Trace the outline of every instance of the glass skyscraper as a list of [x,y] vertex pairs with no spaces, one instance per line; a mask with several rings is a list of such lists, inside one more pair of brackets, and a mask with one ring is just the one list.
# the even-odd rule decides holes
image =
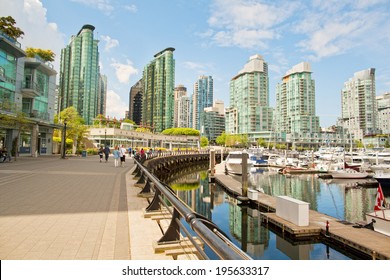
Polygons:
[[195,81],[194,89],[192,97],[192,125],[194,129],[201,130],[201,115],[205,108],[213,106],[213,80],[212,76],[200,76],[196,82]]
[[276,88],[276,132],[284,132],[288,134],[298,134],[316,133],[320,132],[319,117],[315,115],[315,82],[311,77],[311,65],[305,61],[296,65],[286,73],[282,79],[282,83],[279,83]]
[[93,32],[95,27],[91,25],[84,25],[76,36],[72,36],[69,45],[62,49],[61,54],[60,76],[59,89],[59,103],[60,111],[71,106],[75,107],[81,117],[85,120],[86,124],[92,124],[95,117],[99,114],[104,113],[100,110],[106,106],[100,103],[102,90],[101,81],[99,66],[98,40],[94,38]]
[[272,118],[273,110],[269,106],[269,88],[268,65],[264,60],[262,56],[257,54],[250,57],[249,61],[245,65],[243,69],[234,77],[230,80],[230,106],[226,111],[226,132],[230,134],[247,134],[251,140],[255,140],[263,132],[272,130]]
[[167,48],[156,54],[151,62],[145,66],[143,73],[143,90],[144,88],[142,107],[142,126],[149,128],[155,132],[160,132],[166,129],[173,127],[174,117],[174,94],[175,72],[175,61],[173,57],[174,48]]

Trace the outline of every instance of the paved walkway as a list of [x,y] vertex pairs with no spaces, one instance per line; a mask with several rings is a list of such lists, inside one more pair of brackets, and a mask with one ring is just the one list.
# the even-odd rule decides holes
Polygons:
[[143,210],[148,204],[147,199],[137,197],[140,189],[135,187],[131,173],[135,167],[133,161],[128,159],[124,168],[115,168],[112,156],[107,163],[100,163],[98,156],[74,157],[62,159],[58,156],[43,156],[38,158],[22,157],[13,162],[0,164],[0,259],[26,260],[51,260],[62,259],[79,260],[84,259],[88,260],[99,259],[105,260],[122,259],[173,259],[164,255],[154,253],[153,243],[162,236],[161,229],[155,221],[143,218]]

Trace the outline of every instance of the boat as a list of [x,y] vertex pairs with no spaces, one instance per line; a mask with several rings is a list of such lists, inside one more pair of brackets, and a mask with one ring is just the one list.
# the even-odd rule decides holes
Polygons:
[[312,168],[295,166],[287,166],[281,169],[280,169],[279,173],[284,174],[306,174],[319,173],[318,171]]
[[244,151],[231,151],[226,158],[225,165],[225,170],[226,172],[231,174],[242,175],[242,160],[243,154],[247,154],[247,172],[249,173],[253,167],[254,166],[254,162],[250,159],[250,154],[249,154]]
[[345,169],[329,171],[329,173],[332,177],[334,179],[361,179],[369,177],[367,172],[361,172],[351,168],[343,168]]
[[376,203],[374,207],[374,211],[370,213],[366,213],[366,219],[367,223],[371,224],[374,230],[385,235],[390,236],[390,208],[387,207],[384,195],[381,186],[381,184],[379,184],[376,199]]
[[372,177],[377,180],[380,185],[387,188],[390,188],[390,173],[377,173]]
[[250,159],[251,160],[254,162],[254,166],[261,166],[265,164],[266,162],[264,158],[263,159],[263,154],[264,148],[258,147],[252,147],[248,149],[248,151]]
[[390,160],[385,159],[382,163],[374,164],[370,166],[370,169],[374,171],[375,173],[380,172],[390,173]]

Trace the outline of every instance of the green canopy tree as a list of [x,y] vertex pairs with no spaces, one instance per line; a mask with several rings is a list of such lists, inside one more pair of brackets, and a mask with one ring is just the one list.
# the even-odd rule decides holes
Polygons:
[[261,138],[258,138],[257,141],[258,146],[265,147],[267,146],[267,141],[266,143],[265,139]]
[[170,129],[166,129],[160,133],[167,135],[185,135],[198,136],[200,135],[200,131],[192,128],[168,128]]
[[216,141],[217,145],[225,146],[226,144],[226,134],[224,131],[221,135],[216,138]]
[[0,31],[1,31],[8,36],[13,39],[16,40],[24,35],[24,32],[19,28],[15,26],[16,24],[16,22],[14,18],[10,16],[6,16],[8,17],[0,17]]
[[35,58],[33,57],[38,56],[42,59],[42,60],[50,62],[53,62],[55,57],[55,53],[53,51],[49,50],[44,50],[44,49],[28,47],[26,50],[27,57]]
[[[84,119],[79,115],[75,107],[69,107],[60,112],[60,114],[55,119],[55,123],[66,124],[66,143],[73,142],[73,146],[75,150],[75,152],[82,149],[83,142],[83,138],[84,134],[87,130]],[[56,135],[61,135],[61,131],[57,130]]]
[[201,147],[205,147],[209,145],[209,141],[207,137],[203,136],[200,138],[200,145]]

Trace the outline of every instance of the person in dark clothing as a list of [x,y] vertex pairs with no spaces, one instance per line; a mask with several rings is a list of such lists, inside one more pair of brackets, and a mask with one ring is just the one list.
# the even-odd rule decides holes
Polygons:
[[100,162],[102,162],[104,151],[103,147],[100,147],[99,152],[98,150],[99,159],[100,157]]
[[104,149],[105,161],[107,164],[110,152],[110,149],[107,144]]

